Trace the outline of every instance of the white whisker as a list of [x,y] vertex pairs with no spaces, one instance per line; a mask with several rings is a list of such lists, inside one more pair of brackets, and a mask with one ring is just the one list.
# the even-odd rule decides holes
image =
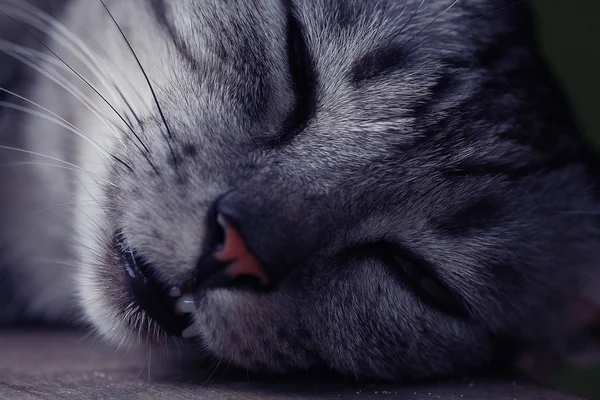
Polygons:
[[[101,61],[94,52],[69,29],[49,14],[30,5],[15,2],[12,6],[10,16],[16,19],[27,23],[45,33],[49,33],[51,27],[53,29],[52,36],[55,41],[73,54],[100,82],[108,91],[113,100],[119,102],[119,98],[118,93],[123,100],[128,103],[122,92],[113,90],[117,86],[109,84],[110,74],[107,73]],[[125,79],[120,80],[127,83],[132,91],[142,98],[138,91]]]
[[0,101],[0,107],[16,110],[51,122],[73,133],[78,137],[88,142],[104,156],[112,162],[114,162],[111,158],[110,154],[105,151],[98,143],[88,137],[84,133],[62,118],[60,117],[54,117],[31,109],[11,102]]
[[54,161],[58,162],[65,165],[69,166],[81,171],[88,172],[81,167],[77,165],[61,159],[59,158],[40,153],[33,151],[19,148],[10,146],[0,145],[0,149],[22,153],[36,156]]
[[[37,57],[42,59],[47,63],[73,74],[94,91],[125,125],[131,132],[137,141],[135,145],[158,175],[158,170],[149,157],[150,151],[148,147],[134,130],[131,118],[132,115],[139,124],[139,118],[131,103],[119,89],[114,80],[107,72],[97,55],[92,51],[71,31],[51,16],[33,6],[28,6],[13,2],[11,9],[13,15],[8,15],[4,10],[0,10],[45,47],[52,55],[30,49],[22,48],[20,52],[27,54],[31,57]],[[56,42],[62,45],[76,57],[100,82],[110,93],[113,99],[117,102],[121,112],[117,110],[91,82],[64,61],[60,56],[33,33],[19,23],[18,19],[32,25],[43,32],[50,33]],[[128,91],[136,94],[141,104],[146,104],[143,98],[130,80],[124,79],[120,69],[113,65],[110,71],[117,72],[121,82],[128,86]],[[88,108],[94,104],[90,99],[79,92],[79,97],[75,96],[78,100],[87,99],[87,103],[82,101]],[[124,111],[121,102],[116,95],[115,91],[119,94],[131,115]],[[68,85],[63,79],[59,84]],[[112,85],[108,83],[107,79],[112,79]],[[72,85],[72,91],[78,92]],[[103,118],[109,118],[105,113]],[[119,136],[115,134],[118,139],[122,142]],[[111,119],[111,124],[116,125]]]
[[68,270],[75,271],[77,270],[77,266],[75,261],[71,260],[72,261],[67,261],[58,259],[42,258],[32,258],[32,261],[37,263],[41,263],[49,265],[52,265],[63,268]]
[[45,212],[54,210],[62,207],[71,206],[76,206],[80,203],[79,202],[71,201],[43,208],[32,213],[26,216],[19,220],[19,222],[23,222],[28,219]]
[[455,32],[467,26],[472,23],[493,15],[497,13],[519,5],[528,1],[529,0],[516,0],[516,1],[487,13],[474,18],[458,26],[454,26],[450,27],[442,28],[428,36],[424,37],[420,42],[416,42],[412,49],[415,49],[424,46],[432,41],[439,36],[444,35]]
[[116,122],[100,112],[98,108],[92,100],[78,89],[62,75],[59,74],[55,75],[50,72],[48,68],[29,60],[26,56],[20,53],[30,53],[30,50],[13,44],[4,40],[0,40],[0,51],[22,62],[54,82],[78,100],[96,116],[113,134],[117,138],[121,138],[120,137],[112,126],[110,126],[109,122],[117,128]]
[[426,30],[431,26],[442,16],[447,12],[453,8],[460,0],[454,0],[448,7],[441,12],[430,22],[417,33],[404,43],[403,42],[402,47],[406,46],[416,38],[418,37]]
[[[75,56],[90,71],[111,94],[114,100],[121,104],[111,87],[106,80],[107,77],[113,81],[112,86],[121,97],[126,107],[139,124],[139,118],[131,103],[117,86],[112,78],[102,66],[102,62],[98,58],[77,36],[54,18],[46,13],[33,7],[21,6],[16,9],[12,9],[14,15],[7,15],[17,24],[21,24],[16,20],[20,17],[43,32],[49,31],[49,26],[44,25],[44,21],[54,29],[52,36],[57,43],[61,44]],[[46,62],[53,64],[73,74],[94,91],[103,101],[119,118],[127,127],[142,147],[141,149],[136,142],[135,145],[141,152],[151,166],[158,174],[158,170],[149,157],[150,150],[133,128],[131,117],[122,110],[123,115],[111,104],[97,88],[82,75],[64,61],[59,55],[25,27],[20,26],[45,47],[52,55],[41,53]],[[120,81],[125,83],[128,87],[128,91],[136,94],[141,104],[146,104],[139,92],[128,79],[123,79],[120,69],[113,65],[111,70],[118,73]],[[84,54],[76,49],[81,49]],[[103,71],[98,71],[95,66]],[[1,13],[6,13],[0,9]],[[75,44],[75,49],[71,43]],[[23,11],[25,15],[19,11]]]
[[[64,165],[59,165],[51,163],[38,162],[34,161],[22,161],[18,162],[0,163],[0,167],[26,166],[30,165],[31,166],[37,166],[50,167],[62,169],[77,172],[84,172],[90,175],[92,178],[97,179],[101,176],[100,175],[84,169],[82,168],[78,169]],[[117,187],[114,183],[104,180],[100,180],[101,182],[112,186]]]

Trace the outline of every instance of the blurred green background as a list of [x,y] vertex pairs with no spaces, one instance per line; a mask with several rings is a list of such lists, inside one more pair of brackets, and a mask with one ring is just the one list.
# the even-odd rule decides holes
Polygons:
[[[541,43],[555,73],[561,81],[576,111],[580,124],[586,135],[594,145],[600,146],[600,110],[598,98],[600,94],[600,0],[532,0],[538,21]],[[587,399],[600,400],[600,367],[585,369],[566,369],[559,372],[553,377],[550,383],[560,388],[579,395]]]
[[536,13],[542,46],[551,63],[554,70],[561,80],[577,112],[582,127],[587,135],[595,144],[600,145],[600,118],[597,98],[600,94],[600,0],[533,0],[534,9]]

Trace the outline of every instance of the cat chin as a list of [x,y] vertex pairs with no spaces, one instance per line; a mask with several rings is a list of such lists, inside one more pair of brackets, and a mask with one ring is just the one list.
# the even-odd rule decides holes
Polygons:
[[[85,181],[81,189],[77,191],[77,200],[80,205],[89,205],[76,207],[74,217],[75,236],[78,240],[75,246],[78,263],[75,279],[75,289],[78,305],[81,311],[83,323],[89,326],[108,342],[119,347],[133,348],[139,342],[140,338],[135,336],[126,314],[129,310],[125,310],[127,303],[126,283],[121,275],[119,265],[111,255],[109,246],[111,235],[109,224],[104,213],[98,203],[103,195],[98,186],[93,184],[85,185]],[[129,318],[133,318],[134,310],[132,309]]]
[[[130,296],[127,289],[119,279],[119,266],[112,265],[105,268],[87,269],[79,273],[77,277],[78,300],[83,313],[84,321],[102,338],[117,349],[145,349],[149,345],[162,349],[169,348],[175,338],[167,334],[136,305]],[[111,280],[115,285],[108,290],[106,284]],[[109,278],[111,274],[114,279]]]
[[113,344],[119,346],[131,347],[134,343],[131,331],[119,316],[120,312],[103,296],[98,287],[95,287],[93,279],[88,276],[80,275],[78,281],[79,297],[79,301],[84,314],[84,319],[96,332],[99,335]]
[[[188,359],[205,360],[210,357],[228,361],[233,364],[253,370],[257,369],[256,362],[261,362],[271,372],[285,372],[285,369],[273,365],[265,349],[260,347],[260,341],[252,334],[253,328],[260,320],[252,317],[251,313],[241,312],[254,302],[247,296],[227,290],[217,290],[209,292],[198,304],[198,309],[191,316],[191,325],[183,332],[183,339],[167,333],[152,320],[130,299],[126,288],[119,284],[119,289],[108,293],[100,282],[106,281],[107,277],[98,275],[99,270],[82,273],[78,275],[79,302],[84,314],[84,321],[110,346],[116,349],[144,353],[151,347],[157,354],[170,355],[184,347],[190,351],[182,356]],[[222,313],[229,310],[230,319]],[[122,306],[129,301],[129,306]],[[118,275],[113,268],[113,274]]]
[[[79,305],[83,315],[83,322],[89,325],[103,338],[112,344],[129,348],[135,344],[133,333],[123,316],[123,310],[114,302],[110,299],[106,283],[112,273],[108,265],[103,264],[101,260],[92,260],[91,252],[101,254],[101,246],[94,246],[95,250],[89,248],[85,255],[81,255],[82,261],[76,277],[76,286]],[[114,286],[121,286],[117,279]],[[113,293],[120,289],[111,288]],[[88,243],[86,247],[92,244]]]

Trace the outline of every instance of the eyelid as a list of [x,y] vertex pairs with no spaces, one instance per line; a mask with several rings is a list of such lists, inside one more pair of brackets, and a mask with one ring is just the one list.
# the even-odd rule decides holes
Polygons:
[[297,18],[295,8],[292,2],[290,2],[288,11],[287,32],[287,42],[288,58],[292,83],[295,99],[295,103],[284,125],[281,137],[276,140],[278,146],[287,143],[300,133],[314,114],[316,105],[316,72],[314,68],[313,62],[304,31],[304,27],[301,21]]
[[464,314],[464,308],[458,295],[443,285],[429,268],[418,264],[410,256],[396,254],[392,256],[394,272],[406,275],[400,278],[404,283],[408,285],[416,295],[423,300],[427,301],[437,308],[452,314],[456,314],[460,315]]
[[420,273],[418,267],[411,262],[398,256],[394,256],[394,259],[407,274],[417,282],[421,289],[430,295],[436,300],[444,304],[450,304],[454,302],[454,300],[448,290],[424,273]]
[[375,241],[358,244],[350,247],[340,254],[340,263],[346,263],[350,260],[371,259],[383,263],[398,281],[403,286],[418,299],[436,309],[450,315],[460,318],[466,318],[469,314],[466,304],[460,295],[446,285],[437,277],[435,268],[416,254],[402,246],[388,241]]

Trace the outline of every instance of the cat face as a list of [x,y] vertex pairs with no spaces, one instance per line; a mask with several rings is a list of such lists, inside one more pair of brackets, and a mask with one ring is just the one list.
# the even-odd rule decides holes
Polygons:
[[111,161],[103,164],[107,183],[91,187],[102,205],[96,223],[81,223],[84,236],[91,237],[80,279],[82,301],[91,320],[104,335],[120,342],[141,338],[161,345],[181,335],[199,351],[252,370],[285,372],[325,365],[348,375],[394,379],[446,374],[483,365],[493,358],[497,339],[531,340],[551,333],[559,298],[575,270],[592,262],[585,248],[589,230],[581,215],[568,212],[594,209],[595,199],[570,194],[587,192],[592,185],[576,131],[535,53],[526,8],[501,1],[291,1],[137,1],[135,7],[106,3],[148,73],[153,92],[105,9],[104,32],[116,32],[106,40],[119,48],[113,62],[136,82],[126,95],[133,99],[137,88],[148,104],[111,144]]

